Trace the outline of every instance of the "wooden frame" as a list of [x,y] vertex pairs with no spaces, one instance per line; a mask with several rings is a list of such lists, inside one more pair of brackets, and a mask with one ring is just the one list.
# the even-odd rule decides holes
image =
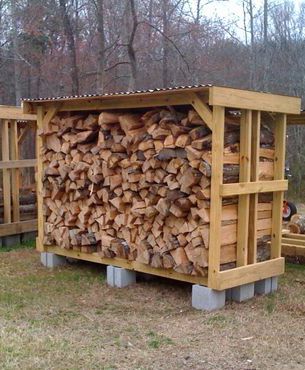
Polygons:
[[4,223],[0,225],[0,237],[26,232],[35,231],[37,230],[37,219],[22,221],[20,221],[20,209],[19,200],[20,176],[19,169],[23,168],[34,167],[36,166],[36,159],[19,160],[19,143],[23,141],[24,136],[27,131],[29,126],[27,125],[23,132],[18,137],[17,121],[27,121],[35,124],[36,118],[36,114],[23,114],[21,107],[0,106],[1,141],[2,143],[2,161],[0,161],[0,170],[2,170],[3,188]]
[[[174,105],[192,105],[197,112],[212,130],[212,169],[209,246],[209,262],[208,277],[196,277],[166,270],[156,269],[146,265],[116,258],[112,259],[101,258],[97,253],[87,254],[52,246],[43,245],[44,220],[42,214],[42,179],[43,167],[42,162],[38,159],[37,174],[39,233],[36,249],[94,262],[113,265],[170,278],[209,286],[214,289],[221,290],[282,274],[284,270],[284,259],[280,257],[281,213],[283,191],[287,190],[287,182],[283,179],[285,148],[286,114],[298,114],[300,110],[300,99],[269,94],[212,86],[179,89],[150,92],[101,96],[23,101],[23,109],[26,114],[37,113],[37,123],[39,130],[50,121],[58,111],[100,111],[110,109],[138,108]],[[237,267],[221,272],[220,259],[221,241],[220,234],[221,228],[222,198],[231,195],[239,195],[239,213]],[[235,184],[223,184],[223,158],[225,115],[226,108],[238,109],[242,112],[241,127],[240,182]],[[273,205],[272,225],[271,260],[258,263],[256,255],[256,221],[250,221],[249,215],[257,213],[258,194],[262,192],[271,192],[275,194]],[[275,177],[273,181],[258,181],[260,117],[261,111],[276,113],[275,126]],[[42,149],[43,143],[41,137],[37,135],[37,154]]]

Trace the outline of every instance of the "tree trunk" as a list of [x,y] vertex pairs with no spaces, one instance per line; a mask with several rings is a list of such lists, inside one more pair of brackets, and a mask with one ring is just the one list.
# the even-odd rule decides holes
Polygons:
[[96,82],[97,92],[101,94],[104,92],[105,76],[105,40],[104,19],[103,10],[104,4],[104,0],[96,0],[97,14],[97,20],[98,42],[98,50],[97,73],[97,78]]
[[22,91],[21,93],[21,84],[20,80],[21,74],[21,70],[19,54],[18,30],[17,13],[17,5],[16,0],[11,0],[10,5],[11,7],[12,25],[13,54],[14,62],[14,77],[15,103],[18,107],[20,104]]
[[79,95],[79,80],[77,62],[75,42],[73,32],[73,30],[66,6],[66,0],[59,0],[60,9],[61,13],[64,30],[65,35],[67,42],[67,46],[69,55],[71,75],[72,85],[72,95]]

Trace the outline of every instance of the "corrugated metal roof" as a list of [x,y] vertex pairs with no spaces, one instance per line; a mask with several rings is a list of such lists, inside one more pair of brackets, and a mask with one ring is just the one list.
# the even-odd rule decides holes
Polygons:
[[99,98],[115,96],[121,95],[133,95],[140,94],[153,93],[165,91],[173,91],[191,89],[206,88],[214,86],[210,84],[197,84],[199,85],[181,86],[172,87],[164,88],[159,88],[143,90],[129,91],[117,92],[101,94],[85,94],[81,95],[52,97],[32,98],[23,98],[22,101],[27,102],[53,101],[54,100],[64,100],[86,98]]

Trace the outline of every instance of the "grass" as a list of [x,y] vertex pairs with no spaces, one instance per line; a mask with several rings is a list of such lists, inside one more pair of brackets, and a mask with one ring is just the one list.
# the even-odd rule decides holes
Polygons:
[[13,251],[0,253],[0,369],[5,369],[121,369],[207,369],[302,369],[305,361],[304,346],[305,304],[305,266],[287,264],[287,272],[280,280],[279,291],[269,296],[260,296],[243,304],[229,303],[222,311],[207,313],[191,309],[191,285],[163,279],[155,279],[149,282],[143,281],[124,289],[109,288],[105,281],[105,266],[82,262],[51,270],[40,266],[38,253],[29,247],[23,249],[18,245]]

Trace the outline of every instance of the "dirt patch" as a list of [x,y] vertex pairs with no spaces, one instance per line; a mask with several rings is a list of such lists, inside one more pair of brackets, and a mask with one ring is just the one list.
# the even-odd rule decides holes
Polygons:
[[40,265],[38,253],[30,250],[0,253],[0,369],[7,369],[162,369],[290,369],[303,369],[305,361],[305,267],[288,265],[286,274],[280,280],[280,287],[277,293],[266,297],[262,296],[241,304],[227,304],[223,310],[211,313],[205,313],[191,308],[191,285],[163,279],[140,280],[134,286],[123,289],[109,288],[105,282],[105,267],[87,263],[80,263],[51,270],[46,269]]

